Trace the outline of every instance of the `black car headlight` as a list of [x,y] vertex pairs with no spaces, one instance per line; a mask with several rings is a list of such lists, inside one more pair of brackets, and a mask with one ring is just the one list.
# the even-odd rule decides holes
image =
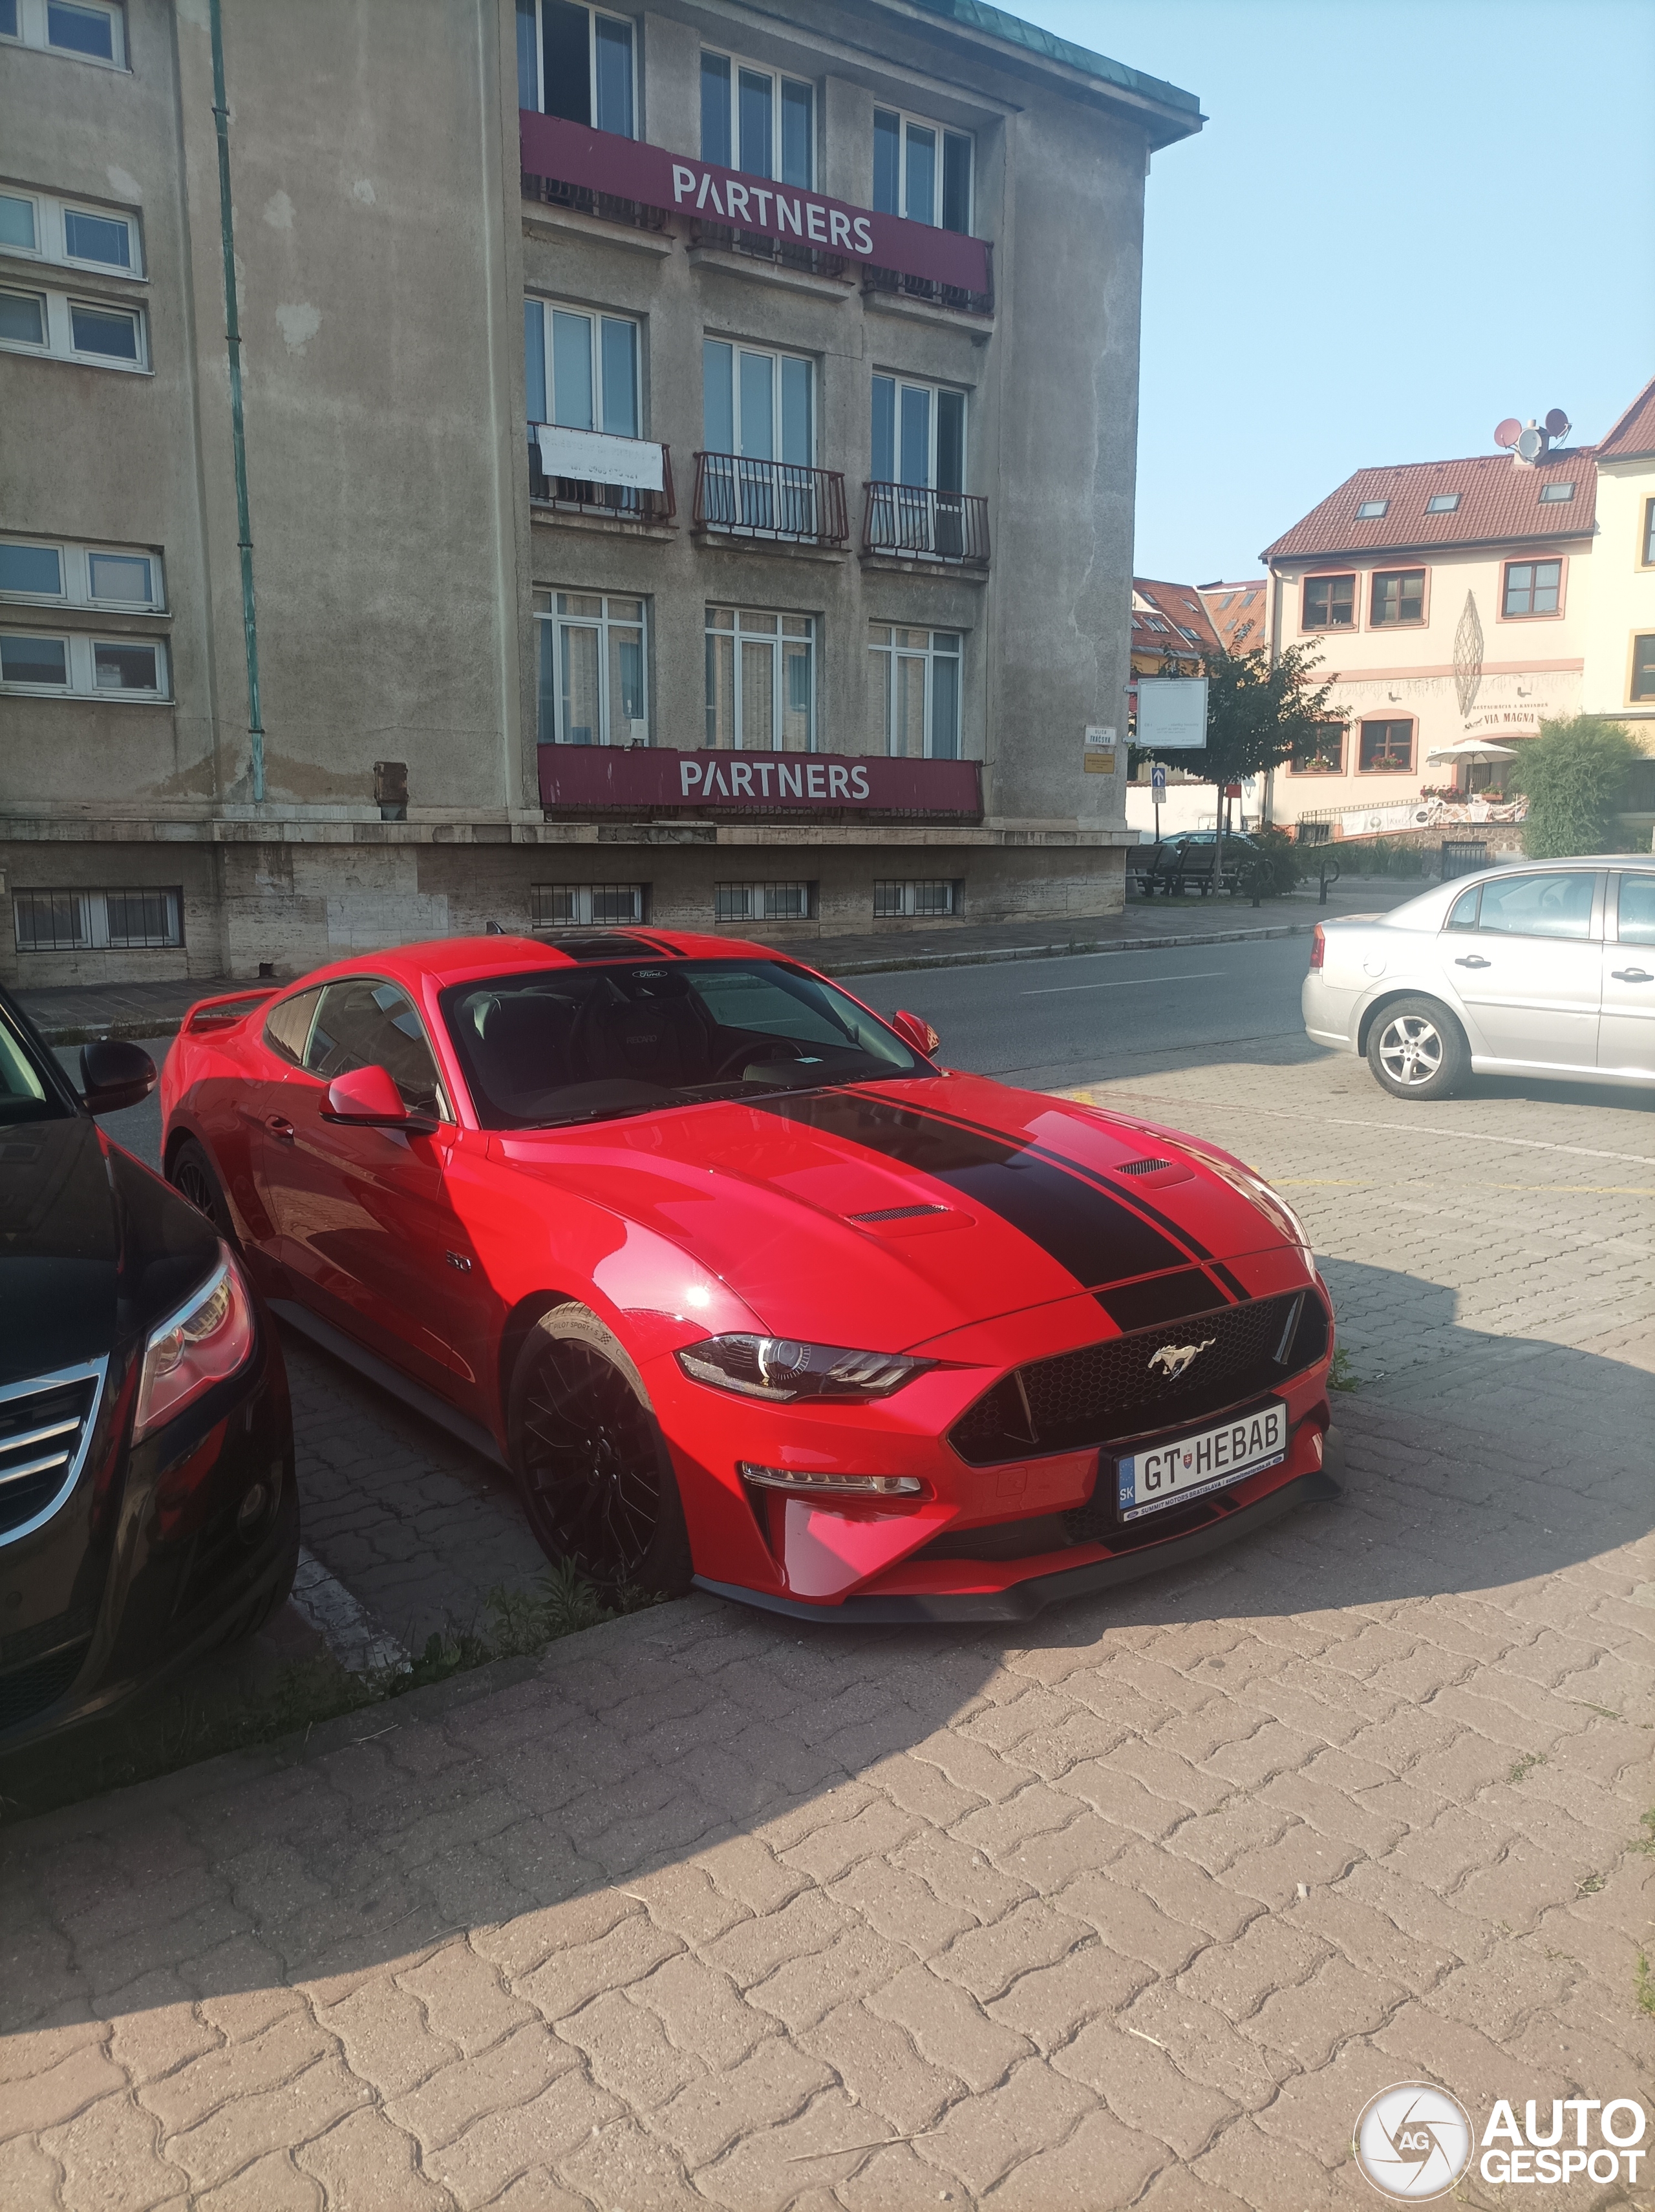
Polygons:
[[810,1401],[864,1401],[887,1396],[935,1362],[904,1356],[740,1334],[711,1338],[677,1352],[679,1366],[693,1379],[745,1395],[776,1402]]

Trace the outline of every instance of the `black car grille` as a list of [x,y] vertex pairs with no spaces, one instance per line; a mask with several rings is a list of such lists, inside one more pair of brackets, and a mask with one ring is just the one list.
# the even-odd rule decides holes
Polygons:
[[64,1487],[79,1459],[98,1394],[99,1375],[85,1373],[67,1379],[50,1377],[0,1392],[0,1541],[46,1510]]
[[[1327,1344],[1326,1311],[1314,1292],[1295,1292],[1236,1305],[1151,1328],[1023,1366],[1005,1377],[963,1415],[948,1434],[961,1458],[977,1465],[1125,1439],[1213,1414],[1263,1392],[1322,1357]],[[1150,1364],[1158,1351],[1195,1344],[1203,1347],[1181,1375],[1168,1375],[1165,1362]]]
[[0,1678],[0,1732],[31,1719],[70,1689],[85,1661],[89,1640],[82,1640]]

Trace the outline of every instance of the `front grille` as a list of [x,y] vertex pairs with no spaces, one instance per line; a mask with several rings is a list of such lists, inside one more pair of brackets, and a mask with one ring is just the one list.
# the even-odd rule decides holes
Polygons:
[[[1242,1304],[1148,1328],[1024,1366],[1006,1377],[965,1413],[950,1432],[950,1440],[963,1459],[977,1465],[1103,1443],[1196,1420],[1262,1393],[1320,1358],[1327,1346],[1326,1316],[1318,1297],[1294,1292]],[[1193,1345],[1203,1347],[1180,1375],[1167,1374],[1168,1360],[1151,1365],[1158,1352]]]
[[80,1671],[87,1654],[88,1642],[82,1641],[53,1653],[27,1667],[0,1677],[0,1732],[34,1717],[67,1691]]
[[0,1542],[20,1534],[61,1502],[77,1475],[94,1412],[105,1363],[99,1363],[0,1388]]

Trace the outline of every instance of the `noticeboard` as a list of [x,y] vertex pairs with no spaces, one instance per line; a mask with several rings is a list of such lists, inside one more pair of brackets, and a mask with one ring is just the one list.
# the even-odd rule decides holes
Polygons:
[[1138,678],[1135,743],[1141,750],[1203,750],[1207,744],[1208,678]]

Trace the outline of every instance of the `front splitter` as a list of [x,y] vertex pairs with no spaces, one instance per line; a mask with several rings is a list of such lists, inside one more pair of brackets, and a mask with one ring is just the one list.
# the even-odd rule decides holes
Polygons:
[[1067,1602],[1185,1565],[1263,1528],[1301,1504],[1336,1503],[1344,1495],[1338,1483],[1324,1471],[1314,1470],[1296,1478],[1258,1500],[1197,1531],[1078,1567],[1037,1576],[994,1592],[849,1597],[837,1605],[818,1605],[696,1576],[695,1587],[734,1601],[800,1620],[855,1626],[926,1623],[961,1623],[1027,1620],[1049,1606]]

